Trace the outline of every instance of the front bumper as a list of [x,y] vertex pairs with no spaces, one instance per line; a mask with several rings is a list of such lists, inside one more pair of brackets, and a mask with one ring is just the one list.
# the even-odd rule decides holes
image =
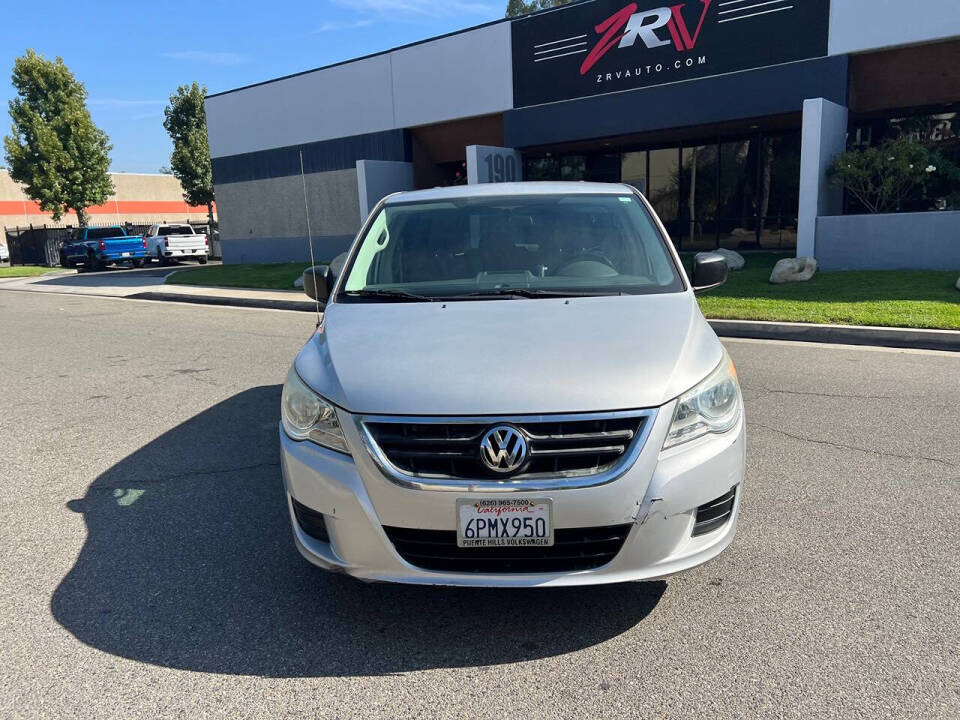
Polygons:
[[[613,482],[595,487],[523,493],[529,497],[551,497],[556,529],[631,524],[625,543],[613,560],[597,569],[547,573],[479,573],[424,570],[407,562],[397,553],[383,526],[454,531],[458,498],[492,498],[500,494],[411,489],[399,486],[385,477],[368,453],[350,416],[340,410],[340,423],[355,457],[333,452],[309,442],[292,441],[280,428],[282,470],[296,545],[305,558],[319,567],[342,572],[364,580],[459,586],[556,586],[610,583],[658,578],[685,570],[712,559],[729,545],[736,531],[745,463],[745,427],[742,413],[738,426],[725,434],[705,437],[661,453],[661,449],[673,412],[672,402],[660,410],[640,455],[630,469]],[[697,508],[738,488],[731,518],[715,530],[694,537],[693,530]],[[293,510],[293,501],[324,515],[329,542],[318,540],[301,529]]]

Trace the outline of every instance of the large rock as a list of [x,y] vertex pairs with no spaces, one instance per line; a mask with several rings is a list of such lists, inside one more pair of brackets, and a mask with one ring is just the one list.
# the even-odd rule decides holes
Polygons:
[[745,260],[740,254],[734,251],[722,248],[715,251],[697,253],[696,258],[710,254],[718,254],[724,257],[728,270],[741,270],[745,265]]
[[957,290],[960,290],[960,279],[959,277],[955,286]]
[[722,255],[725,259],[728,269],[733,270],[740,270],[744,268],[745,264],[745,260],[743,256],[736,251],[724,248],[719,248],[715,253]]
[[776,284],[794,282],[801,282],[811,280],[817,269],[817,263],[816,259],[809,257],[799,257],[795,258],[788,258],[782,259],[776,263],[770,277],[769,282]]
[[303,289],[303,278],[302,273],[294,282],[293,284],[294,288],[299,289]]

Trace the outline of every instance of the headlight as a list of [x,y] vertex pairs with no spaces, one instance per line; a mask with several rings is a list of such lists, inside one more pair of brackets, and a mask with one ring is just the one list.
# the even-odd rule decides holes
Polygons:
[[309,440],[327,448],[340,452],[349,454],[344,436],[338,422],[335,407],[313,392],[299,377],[294,366],[289,372],[282,391],[281,410],[282,424],[287,435],[295,440]]
[[734,427],[740,416],[742,404],[736,369],[725,351],[720,365],[696,386],[679,397],[673,419],[663,447],[667,449],[710,433],[723,433]]

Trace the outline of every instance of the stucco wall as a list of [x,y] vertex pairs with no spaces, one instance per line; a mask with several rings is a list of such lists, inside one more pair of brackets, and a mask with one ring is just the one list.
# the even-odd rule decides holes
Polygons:
[[830,30],[828,47],[830,55],[858,52],[886,47],[912,44],[960,36],[960,12],[956,0],[924,0],[920,2],[906,2],[902,0],[832,0],[830,11]]
[[817,218],[816,253],[820,268],[826,270],[890,270],[907,269],[960,270],[960,212],[932,212],[922,213],[852,215]]
[[206,100],[211,156],[215,158],[430,123],[503,111],[512,106],[513,96],[510,23],[503,22],[373,56],[234,91],[209,96]]
[[[216,187],[221,218],[220,227],[224,263],[297,261],[309,259],[303,185],[299,175],[246,182],[230,183]],[[360,227],[360,207],[356,169],[306,174],[307,196],[310,214],[310,227],[318,260],[328,260],[346,248]]]

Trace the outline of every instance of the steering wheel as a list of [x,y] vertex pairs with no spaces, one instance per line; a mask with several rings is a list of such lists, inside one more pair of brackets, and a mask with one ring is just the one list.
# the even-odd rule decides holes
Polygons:
[[614,274],[618,274],[612,260],[602,253],[592,249],[580,253],[567,260],[559,267],[554,271],[553,275],[565,275],[563,271],[578,263],[590,262],[591,263],[598,263],[608,269]]

